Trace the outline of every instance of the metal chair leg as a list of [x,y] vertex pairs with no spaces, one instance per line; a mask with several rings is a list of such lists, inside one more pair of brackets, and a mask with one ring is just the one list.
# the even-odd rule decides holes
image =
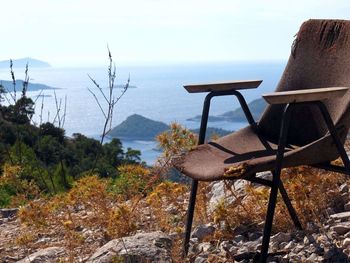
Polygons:
[[271,190],[270,195],[267,212],[264,229],[263,236],[262,246],[259,261],[261,263],[265,263],[267,259],[268,255],[269,244],[273,221],[276,204],[278,191],[280,184],[280,177],[286,142],[287,135],[291,114],[293,107],[289,104],[287,104],[284,109],[284,112],[282,118],[282,123],[280,131],[279,139],[278,148],[276,156],[276,163],[275,170],[271,173],[273,174]]
[[192,184],[190,196],[188,208],[187,218],[185,234],[184,247],[184,257],[187,256],[189,247],[189,243],[190,239],[192,225],[194,212],[196,197],[198,185],[198,181],[193,179]]
[[302,230],[302,228],[301,224],[299,220],[296,212],[292,205],[287,193],[283,185],[282,181],[280,181],[279,188],[280,193],[287,208],[292,220],[294,224],[297,229]]
[[259,260],[261,263],[265,263],[267,259],[268,255],[269,244],[273,221],[276,204],[278,191],[278,185],[274,184],[273,184],[271,188],[267,212],[264,229],[263,235],[263,239],[262,244]]
[[345,149],[339,137],[331,117],[330,116],[327,107],[321,102],[317,102],[317,104],[321,112],[326,123],[328,129],[331,135],[339,153],[344,165],[345,169],[349,172],[350,172],[350,161]]

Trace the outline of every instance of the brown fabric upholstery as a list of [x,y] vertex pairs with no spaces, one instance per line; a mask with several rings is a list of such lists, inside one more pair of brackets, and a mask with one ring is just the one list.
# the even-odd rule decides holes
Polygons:
[[[258,125],[260,137],[249,127],[240,130],[211,143],[199,146],[195,149],[177,161],[176,167],[186,175],[198,180],[208,181],[224,179],[228,177],[243,178],[259,172],[274,169],[276,150],[280,128],[283,109],[283,105],[273,105],[266,108]],[[290,58],[276,90],[281,91],[341,86],[350,87],[350,21],[338,20],[309,20],[302,25],[293,44]],[[333,160],[338,157],[337,151],[327,131],[319,110],[310,106],[302,106],[293,112],[287,139],[287,143],[296,146],[288,148],[283,163],[284,167],[306,164],[314,164]],[[345,96],[339,99],[324,101],[339,132],[341,139],[345,141],[350,122],[350,91]]]
[[[302,25],[292,48],[292,53],[278,86],[276,91],[282,91],[342,86],[348,87],[350,83],[350,21],[338,20],[309,20]],[[324,124],[321,120],[319,111],[306,106],[300,108],[294,112],[291,123],[288,140],[291,144],[300,145],[304,145],[312,141],[325,135],[326,129]],[[271,140],[277,142],[282,114],[283,109],[283,105],[275,105],[267,107],[259,123],[260,132]],[[350,92],[340,99],[324,101],[331,115],[337,126],[344,125],[349,127],[348,122],[349,114],[344,115],[345,111],[349,110]]]

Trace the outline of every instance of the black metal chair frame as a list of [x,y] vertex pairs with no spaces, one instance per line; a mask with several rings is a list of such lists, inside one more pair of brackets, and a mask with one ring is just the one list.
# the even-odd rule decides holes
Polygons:
[[[307,102],[301,102],[285,104],[282,120],[282,124],[280,130],[275,169],[272,171],[272,180],[259,178],[254,175],[243,179],[266,186],[271,188],[264,228],[261,252],[256,255],[255,259],[262,263],[267,261],[269,245],[278,191],[280,191],[281,195],[296,228],[302,229],[301,224],[284,187],[280,177],[285,149],[288,130],[290,120],[293,109],[301,105],[314,105],[318,107],[325,122],[329,132],[333,139],[345,167],[325,163],[312,165],[310,166],[326,170],[350,175],[350,162],[347,154],[334,125],[327,108],[321,101],[311,101]],[[198,145],[204,144],[211,100],[213,97],[231,95],[236,96],[251,127],[258,135],[258,126],[254,119],[244,98],[241,93],[236,90],[228,91],[213,91],[207,94],[204,101],[199,136]],[[184,250],[186,256],[188,251],[194,212],[198,184],[198,180],[192,180],[192,182],[185,233]]]

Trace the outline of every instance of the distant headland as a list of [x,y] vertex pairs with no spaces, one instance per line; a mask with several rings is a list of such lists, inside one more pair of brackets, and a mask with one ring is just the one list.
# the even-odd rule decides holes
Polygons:
[[[28,68],[44,68],[51,67],[51,65],[47,62],[40,60],[28,57],[25,58],[15,59],[12,60],[13,64],[13,68],[25,68],[28,63]],[[4,61],[0,61],[0,68],[9,68],[10,66],[10,60],[2,60]]]
[[[236,109],[235,110],[226,112],[222,114],[214,116],[209,116],[209,121],[212,122],[221,121],[242,122],[246,121],[246,118],[244,113],[241,107],[240,107]],[[267,105],[266,101],[264,99],[260,98],[255,100],[254,100],[248,104],[248,106],[255,120],[259,120],[262,113]],[[198,115],[194,117],[186,120],[190,121],[194,121],[199,122],[202,116]]]
[[[36,83],[29,82],[28,85],[27,91],[35,91],[46,90],[50,90],[57,89],[56,87],[52,87],[44,84]],[[4,87],[6,91],[11,92],[13,91],[13,83],[12,81],[4,80],[0,80],[0,85],[2,85]],[[23,80],[18,79],[17,81],[16,79],[16,87],[17,91],[21,91],[23,86]]]

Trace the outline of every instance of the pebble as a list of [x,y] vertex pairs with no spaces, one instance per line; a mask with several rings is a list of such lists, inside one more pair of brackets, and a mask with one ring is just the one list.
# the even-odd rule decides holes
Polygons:
[[291,239],[291,235],[290,233],[286,233],[280,232],[275,235],[270,238],[272,239],[270,239],[272,243],[275,242],[281,243],[284,242],[289,242]]
[[343,242],[343,248],[345,248],[349,247],[350,243],[350,238],[345,238]]
[[212,250],[213,246],[210,242],[203,242],[205,243],[200,243],[198,246],[198,251],[205,252],[203,253],[208,252],[211,250]]
[[11,218],[16,216],[19,210],[18,208],[3,208],[5,209],[0,209],[0,215],[4,218]]
[[289,250],[295,247],[296,245],[295,240],[294,242],[293,240],[289,242],[284,248],[285,250]]
[[223,253],[227,251],[233,246],[233,242],[231,241],[224,241],[222,242],[221,242],[219,247],[221,252]]
[[32,254],[27,256],[18,262],[19,263],[30,263],[51,262],[56,259],[58,259],[58,257],[59,255],[64,253],[64,248],[60,247],[46,247],[48,248],[41,249],[36,252]]
[[209,236],[213,235],[216,229],[212,224],[207,224],[205,225],[201,225],[196,227],[192,233],[191,237],[196,238],[200,241]]
[[349,193],[348,192],[346,193],[341,194],[341,200],[345,203],[349,202],[350,201],[349,198]]
[[346,211],[350,211],[350,202],[346,203],[344,206],[344,210]]
[[298,244],[293,250],[293,252],[297,253],[301,252],[304,248],[304,245]]
[[339,188],[339,191],[342,193],[348,193],[349,192],[349,188],[347,184],[348,183],[346,183],[342,184]]
[[197,256],[194,262],[195,263],[203,263],[207,262],[207,258],[203,257],[202,256],[202,255],[198,257]]
[[350,217],[350,211],[346,211],[348,212],[343,212],[335,214],[333,214],[329,217],[335,220],[339,220],[344,221],[349,219]]
[[350,223],[341,223],[337,224],[331,227],[331,230],[335,232],[340,235],[343,235],[349,232],[350,230]]
[[305,236],[303,240],[304,244],[304,245],[308,245],[314,243],[315,243],[315,237],[314,239],[313,235],[307,235],[309,236]]
[[238,243],[245,240],[245,237],[242,235],[236,235],[233,239],[234,241]]
[[253,241],[261,237],[262,235],[262,233],[258,232],[252,232],[254,233],[249,233],[248,236],[249,241]]

